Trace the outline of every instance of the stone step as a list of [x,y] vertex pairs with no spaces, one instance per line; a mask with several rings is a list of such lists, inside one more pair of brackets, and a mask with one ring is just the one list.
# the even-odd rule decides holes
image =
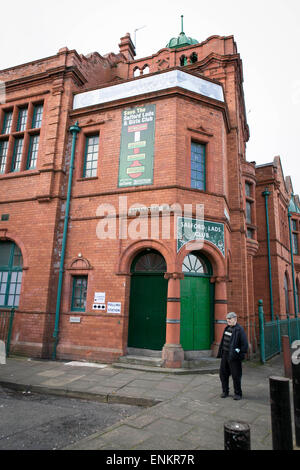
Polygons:
[[160,350],[150,350],[152,349],[139,348],[127,347],[127,355],[132,356],[141,356],[152,357],[161,358],[162,355],[162,351]]
[[214,374],[219,372],[220,359],[209,357],[196,360],[185,360],[183,363],[183,367],[175,369],[163,367],[163,360],[160,358],[141,356],[126,355],[128,356],[121,356],[117,362],[111,365],[115,368],[137,370],[153,372],[180,374],[191,374],[196,373],[201,374],[212,373]]
[[112,366],[117,369],[123,369],[143,371],[145,372],[160,373],[179,375],[194,374],[215,374],[219,372],[219,367],[215,367],[189,368],[175,368],[153,367],[145,365],[124,363],[117,362],[119,363],[113,363]]
[[126,355],[128,356],[121,356],[118,361],[119,362],[123,364],[145,365],[147,366],[154,367],[162,367],[164,361],[160,358],[143,356]]

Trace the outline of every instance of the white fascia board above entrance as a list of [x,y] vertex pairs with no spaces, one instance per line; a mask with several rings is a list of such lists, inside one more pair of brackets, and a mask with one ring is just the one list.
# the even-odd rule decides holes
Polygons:
[[179,87],[219,101],[224,102],[224,96],[222,86],[200,77],[178,70],[174,70],[158,74],[141,78],[124,83],[94,90],[77,94],[74,97],[73,106],[73,110],[85,107],[109,102],[143,94],[162,90],[175,87]]

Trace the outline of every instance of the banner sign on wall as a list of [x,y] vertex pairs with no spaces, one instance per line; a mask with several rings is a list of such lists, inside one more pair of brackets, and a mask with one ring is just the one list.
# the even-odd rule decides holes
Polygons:
[[189,218],[177,217],[177,252],[186,244],[191,241],[196,240],[204,240],[209,241],[217,247],[221,252],[224,257],[225,255],[224,232],[224,224],[220,223],[203,220]]
[[153,184],[154,141],[155,135],[155,105],[146,105],[123,110],[122,117],[122,125],[119,170],[119,178],[118,187],[124,187]]

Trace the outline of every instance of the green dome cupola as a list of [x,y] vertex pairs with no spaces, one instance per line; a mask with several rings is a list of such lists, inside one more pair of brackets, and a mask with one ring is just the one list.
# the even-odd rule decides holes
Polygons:
[[170,39],[166,46],[168,48],[179,48],[192,45],[200,43],[199,42],[199,41],[190,37],[186,36],[184,32],[183,31],[183,15],[181,15],[181,32],[177,38],[175,37]]

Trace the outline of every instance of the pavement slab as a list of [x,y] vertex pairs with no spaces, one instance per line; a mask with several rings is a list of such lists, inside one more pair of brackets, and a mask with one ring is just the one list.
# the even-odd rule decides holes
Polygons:
[[241,401],[232,400],[232,394],[226,399],[220,398],[221,388],[219,377],[217,373],[202,374],[190,372],[186,374],[174,374],[167,372],[154,373],[151,369],[138,370],[126,369],[117,369],[108,364],[104,367],[99,367],[95,364],[70,365],[62,361],[37,360],[30,358],[8,357],[6,364],[0,366],[0,384],[26,390],[33,389],[40,392],[79,397],[111,403],[126,403],[140,406],[140,411],[108,428],[92,435],[68,447],[68,449],[89,450],[101,449],[106,450],[224,450],[224,423],[229,420],[245,421],[250,425],[251,439],[251,448],[259,450],[272,450],[272,444],[269,387],[269,379],[270,375],[283,376],[284,372],[282,355],[278,355],[264,365],[256,362],[244,361],[243,366],[243,378],[242,383],[244,396]]

